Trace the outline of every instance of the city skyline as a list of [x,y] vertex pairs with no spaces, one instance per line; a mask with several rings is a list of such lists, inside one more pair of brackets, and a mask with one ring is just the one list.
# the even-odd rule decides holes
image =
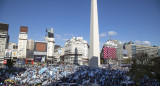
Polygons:
[[[76,37],[80,36],[82,37],[89,42],[90,17],[90,0],[69,0],[65,1],[63,0],[35,1],[4,1],[0,0],[0,22],[9,24],[9,28],[10,42],[14,42],[18,44],[18,37],[20,29],[20,26],[28,26],[28,39],[31,39],[43,41],[45,40],[46,30],[46,28],[52,27],[54,28],[55,40],[56,44],[63,46],[65,45],[65,41],[69,39],[74,36]],[[160,40],[158,40],[158,37],[160,37],[159,31],[160,25],[160,13],[159,9],[160,2],[155,0],[154,1],[146,0],[137,1],[131,0],[129,1],[125,0],[119,1],[115,0],[111,1],[107,0],[98,0],[98,7],[99,25],[100,43],[101,47],[109,38],[108,34],[112,35],[112,38],[118,40],[122,42],[133,41],[138,44],[154,45],[159,46],[160,46]]]

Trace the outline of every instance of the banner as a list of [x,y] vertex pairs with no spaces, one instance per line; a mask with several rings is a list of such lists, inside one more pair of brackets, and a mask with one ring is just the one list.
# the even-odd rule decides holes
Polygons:
[[109,58],[113,58],[111,59],[116,58],[116,48],[106,47],[103,48],[104,55],[104,59]]

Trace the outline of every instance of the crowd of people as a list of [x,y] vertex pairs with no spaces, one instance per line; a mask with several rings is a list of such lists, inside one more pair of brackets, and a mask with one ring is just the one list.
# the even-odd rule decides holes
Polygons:
[[83,67],[79,67],[79,69],[74,73],[66,77],[63,77],[61,80],[64,82],[73,83],[77,83],[81,85],[86,85],[91,83],[92,84],[96,84],[102,86],[120,86],[120,83],[125,80],[127,79],[127,71],[116,70],[110,69],[96,68],[85,66],[81,66]]
[[[28,85],[32,86],[38,84],[40,84],[44,86],[49,85],[53,85],[58,86],[63,84],[64,83],[74,83],[78,86],[79,85],[83,86],[86,85],[92,85],[94,84],[98,86],[123,86],[122,82],[127,81],[131,82],[130,85],[130,86],[134,86],[135,84],[127,74],[129,70],[128,67],[124,67],[112,66],[113,67],[108,66],[104,66],[100,68],[96,68],[87,66],[66,65],[59,65],[55,66],[51,65],[43,65],[45,66],[39,65],[28,65],[20,69],[17,70],[19,71],[14,71],[14,72],[10,74],[5,72],[5,71],[0,72],[0,76],[4,75],[1,73],[5,73],[5,75],[4,76],[8,79],[14,80],[15,81],[17,85]],[[144,83],[147,82],[147,78],[140,80],[140,85],[142,86],[146,85],[145,86],[149,85],[149,82],[148,84]],[[151,85],[153,85],[154,86],[160,84],[156,81],[154,79]],[[0,84],[5,84],[2,82],[0,82]],[[155,83],[156,82],[158,83]]]
[[62,77],[65,77],[70,74],[74,72],[76,70],[73,70],[74,68],[77,69],[78,66],[74,66],[74,67],[70,65],[66,65],[52,66],[42,66],[34,65],[32,66],[27,66],[25,67],[26,71],[22,72],[21,72],[15,76],[10,76],[10,79],[14,80],[17,84],[29,85],[33,85],[41,83],[43,85],[48,85],[52,84],[58,80]]

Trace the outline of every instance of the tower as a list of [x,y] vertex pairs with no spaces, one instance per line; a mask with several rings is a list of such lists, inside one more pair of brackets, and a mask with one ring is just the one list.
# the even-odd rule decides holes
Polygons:
[[24,58],[26,58],[27,50],[27,45],[28,31],[28,27],[26,26],[21,26],[20,29],[19,37],[18,42],[18,58],[26,59]]
[[53,64],[54,54],[54,48],[55,44],[54,35],[54,28],[50,28],[46,30],[47,35],[46,35],[45,39],[47,43],[47,47],[48,45],[47,50],[47,62],[50,62],[51,64],[51,60]]
[[90,49],[89,53],[90,51],[89,56],[89,66],[94,67],[98,67],[100,64],[100,58],[99,43],[99,32],[98,19],[98,15],[97,4],[97,0],[91,0],[91,13],[90,28]]

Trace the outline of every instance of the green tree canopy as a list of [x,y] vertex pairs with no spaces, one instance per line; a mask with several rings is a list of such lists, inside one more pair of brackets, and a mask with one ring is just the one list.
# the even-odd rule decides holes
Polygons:
[[142,51],[143,52],[136,53],[135,57],[133,58],[132,59],[132,63],[131,68],[129,72],[129,74],[133,75],[133,78],[135,82],[139,81],[141,79],[146,76],[148,76],[150,80],[151,79],[153,78],[156,79],[160,82],[160,57],[157,57],[153,55],[149,56],[146,52]]

